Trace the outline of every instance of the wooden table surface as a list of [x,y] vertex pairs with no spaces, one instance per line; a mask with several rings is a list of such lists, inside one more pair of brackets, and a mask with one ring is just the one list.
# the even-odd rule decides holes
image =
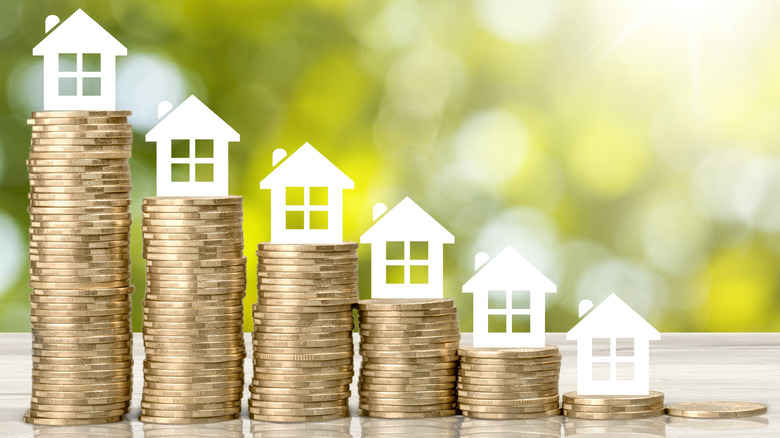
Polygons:
[[[31,373],[31,338],[29,333],[2,333],[0,337],[0,436],[7,437],[142,437],[195,436],[228,437],[306,436],[310,438],[327,437],[389,436],[400,437],[414,435],[418,437],[495,436],[557,437],[564,436],[695,437],[780,436],[780,333],[752,334],[727,333],[663,334],[661,341],[651,343],[651,389],[665,393],[667,403],[687,401],[716,400],[733,400],[759,402],[767,405],[770,411],[764,416],[735,420],[696,420],[668,417],[644,420],[602,421],[563,419],[490,421],[456,417],[422,420],[382,420],[356,416],[357,396],[354,382],[350,406],[354,417],[325,423],[281,424],[250,421],[246,411],[247,389],[245,393],[242,418],[231,422],[192,426],[167,426],[144,424],[138,421],[143,378],[142,371],[143,349],[141,336],[136,332],[134,350],[134,393],[131,413],[124,422],[98,426],[64,427],[29,426],[21,421],[30,401]],[[574,390],[576,364],[574,343],[565,341],[565,334],[548,334],[547,342],[560,347],[563,357],[560,386],[561,393]],[[462,345],[471,344],[471,334],[462,334]],[[247,376],[251,376],[251,359],[245,365]],[[356,354],[356,371],[361,357]],[[247,347],[252,346],[247,333]]]

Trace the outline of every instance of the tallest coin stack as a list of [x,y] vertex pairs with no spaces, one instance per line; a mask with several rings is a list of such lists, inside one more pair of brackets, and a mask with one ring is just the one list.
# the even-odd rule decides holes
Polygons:
[[28,164],[30,183],[30,263],[32,354],[33,361],[31,406],[24,418],[27,423],[47,425],[72,425],[120,422],[128,411],[132,388],[132,338],[130,318],[132,285],[130,279],[129,235],[131,222],[129,207],[131,186],[128,160],[131,154],[132,132],[127,120],[130,111],[35,111],[28,122],[33,128]]

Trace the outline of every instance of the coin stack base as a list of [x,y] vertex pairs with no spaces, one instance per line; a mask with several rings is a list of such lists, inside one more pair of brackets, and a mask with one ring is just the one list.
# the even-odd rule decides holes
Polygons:
[[30,264],[32,355],[32,400],[23,421],[36,425],[82,425],[103,424],[121,421],[129,408],[132,389],[132,358],[131,297],[129,238],[131,215],[129,210],[131,185],[128,162],[132,146],[132,130],[127,121],[130,111],[35,111],[28,122],[33,129],[28,166],[30,185]]
[[353,374],[353,305],[358,301],[357,278],[357,243],[323,244],[283,244],[261,243],[258,247],[258,301],[253,310],[255,327],[253,332],[254,362],[254,375],[250,388],[249,411],[251,419],[272,422],[307,422],[332,420],[349,416],[348,402]]
[[246,286],[246,259],[243,255],[242,200],[240,196],[223,197],[152,197],[143,199],[143,216],[144,257],[146,261],[147,287],[143,308],[143,336],[146,355],[140,421],[163,424],[196,424],[232,420],[240,414],[244,380],[243,360],[246,356],[243,334],[243,302]]
[[597,420],[620,420],[650,418],[659,416],[664,414],[664,396],[661,392],[652,391],[647,395],[579,395],[575,392],[568,392],[563,395],[563,414],[570,418]]
[[532,419],[560,415],[558,388],[561,362],[559,348],[549,345],[541,348],[475,348],[471,346],[460,347],[461,362],[458,374],[458,405],[464,416],[481,419]]
[[437,299],[371,299],[358,302],[358,311],[360,334],[360,352],[362,360],[358,385],[359,395],[359,414],[371,417],[405,419],[443,417],[455,415],[457,404],[455,388],[458,360],[457,350],[460,338],[458,326],[457,310],[451,298]]

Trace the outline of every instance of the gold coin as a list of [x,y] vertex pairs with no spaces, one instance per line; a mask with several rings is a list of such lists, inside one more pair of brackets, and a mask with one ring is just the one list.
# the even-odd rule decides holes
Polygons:
[[632,405],[658,403],[659,402],[663,403],[664,397],[662,393],[655,391],[651,391],[646,395],[630,395],[626,396],[614,395],[579,395],[575,392],[568,392],[563,395],[562,402],[567,404],[580,405]]
[[540,372],[547,371],[559,371],[561,367],[560,361],[552,361],[548,362],[543,362],[529,363],[529,365],[516,365],[512,364],[502,365],[492,365],[474,364],[467,362],[461,362],[461,368],[465,371],[488,372],[494,372],[515,373],[519,374]]
[[23,418],[23,422],[34,425],[59,426],[73,426],[99,424],[107,424],[122,421],[125,415],[85,418],[81,419],[67,418],[57,418],[59,419],[37,417],[28,410]]
[[656,402],[656,403],[636,405],[620,405],[616,406],[594,405],[576,405],[565,403],[561,407],[567,411],[580,412],[605,413],[637,412],[662,409],[664,408],[663,402]]
[[359,408],[357,413],[361,416],[390,419],[414,419],[433,418],[453,416],[457,414],[457,410],[453,409],[440,410],[427,412],[390,412],[372,411]]
[[543,412],[527,413],[496,413],[476,412],[461,410],[463,415],[472,418],[490,420],[514,420],[529,419],[542,418],[561,415],[561,409],[554,409],[552,410]]
[[182,411],[189,412],[207,410],[240,408],[241,400],[235,400],[222,402],[200,403],[186,403],[182,404],[156,403],[142,399],[141,404],[141,409],[149,410],[170,411],[178,413]]
[[295,403],[299,405],[304,404],[323,402],[331,403],[349,400],[350,395],[350,391],[330,393],[304,394],[265,394],[260,387],[260,392],[251,392],[253,387],[250,387],[250,396],[249,400],[251,404],[259,403]]
[[321,422],[331,421],[343,418],[349,417],[349,412],[341,412],[336,414],[328,415],[300,416],[287,416],[269,415],[258,413],[253,413],[250,407],[250,419],[260,421],[270,422],[289,423]]
[[498,385],[490,385],[479,383],[465,383],[459,380],[458,383],[458,389],[462,389],[468,391],[478,389],[487,392],[499,393],[499,392],[544,391],[558,390],[558,380],[549,383],[533,384],[516,384],[514,383]]
[[330,244],[288,244],[260,243],[258,246],[258,251],[294,252],[325,252],[352,251],[357,250],[359,244],[355,242],[342,242],[344,243]]
[[465,346],[460,348],[458,352],[460,356],[469,358],[490,359],[502,360],[513,359],[523,359],[549,357],[559,355],[558,347],[552,345],[548,345],[540,348],[476,348],[472,346]]
[[320,251],[309,252],[305,251],[271,251],[261,250],[255,251],[260,263],[265,263],[271,259],[275,260],[290,259],[294,259],[302,262],[309,259],[313,259],[320,260],[324,258],[342,259],[346,257],[356,257],[356,251],[351,249],[350,250],[340,251],[330,251],[326,252]]
[[273,367],[297,369],[308,370],[312,368],[319,368],[323,369],[331,367],[337,367],[352,364],[352,357],[339,359],[327,360],[320,360],[318,359],[302,361],[296,360],[269,359],[258,358],[256,354],[254,354],[254,367]]
[[402,383],[394,384],[379,384],[360,382],[359,381],[358,388],[370,391],[396,393],[414,393],[417,391],[429,391],[454,390],[455,386],[452,382],[438,383],[433,383],[427,384],[423,383],[419,384],[406,384]]
[[411,406],[374,404],[366,402],[360,401],[358,405],[359,409],[373,413],[383,412],[406,413],[411,413],[415,414],[436,411],[448,411],[456,408],[456,403],[452,402],[430,405],[417,405]]
[[141,409],[141,415],[148,416],[174,418],[195,418],[216,417],[220,417],[238,414],[242,410],[240,406],[231,407],[216,409],[188,410],[178,410],[176,411],[168,409],[147,409],[142,406]]
[[637,412],[621,412],[605,413],[583,412],[567,410],[563,409],[563,415],[572,418],[599,420],[620,420],[631,419],[650,418],[664,415],[664,408],[660,409]]
[[671,404],[666,407],[666,414],[671,416],[693,418],[740,418],[761,415],[767,413],[767,406],[762,404],[745,402],[731,401],[704,401],[702,402],[693,402],[677,403]]
[[165,424],[192,424],[215,423],[233,420],[239,418],[239,413],[223,416],[196,418],[177,418],[159,417],[151,416],[143,413],[138,416],[139,421],[146,423]]
[[34,119],[57,118],[86,117],[129,117],[133,113],[128,110],[112,110],[102,111],[80,110],[59,110],[55,111],[35,111],[30,114]]
[[210,197],[206,196],[202,197],[178,197],[157,196],[153,197],[147,197],[143,199],[143,204],[149,206],[153,205],[160,206],[185,206],[214,205],[237,204],[241,204],[243,199],[241,196],[228,196]]

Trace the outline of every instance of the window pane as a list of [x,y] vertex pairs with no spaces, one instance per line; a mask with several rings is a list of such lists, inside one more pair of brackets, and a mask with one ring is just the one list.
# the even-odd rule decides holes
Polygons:
[[101,96],[101,78],[82,78],[82,96]]
[[328,211],[310,211],[310,221],[309,228],[311,229],[324,230],[328,229]]
[[214,158],[213,145],[213,140],[209,139],[195,139],[195,158]]
[[512,301],[511,303],[512,309],[530,309],[530,291],[520,291],[516,290],[512,292]]
[[70,54],[62,53],[59,56],[59,72],[76,72],[77,63],[76,62],[76,54],[74,53]]
[[611,364],[608,362],[592,362],[592,379],[595,381],[606,381],[611,380]]
[[634,338],[616,338],[616,355],[621,356],[628,357],[626,356],[634,357]]
[[428,260],[428,241],[411,241],[410,244],[410,260]]
[[214,182],[213,169],[213,163],[196,163],[195,166],[195,181],[200,182]]
[[488,315],[488,333],[506,333],[507,331],[506,321],[507,319],[506,315]]
[[190,146],[189,140],[183,139],[171,139],[171,158],[189,158]]
[[328,205],[328,187],[310,187],[310,197],[309,204],[311,205],[324,206]]
[[410,266],[410,284],[428,284],[428,266]]
[[404,266],[394,266],[386,266],[386,284],[404,284]]
[[99,53],[86,53],[82,55],[82,72],[101,72],[101,58]]
[[386,244],[386,260],[404,260],[404,242],[400,241],[387,241]]
[[171,166],[171,182],[188,182],[190,179],[189,171],[190,173],[190,165],[185,163],[172,163]]
[[632,362],[616,362],[616,380],[629,381],[634,381],[634,372],[635,362],[631,361]]
[[304,211],[286,211],[286,229],[304,229]]
[[530,315],[512,315],[512,333],[530,333]]
[[506,309],[506,297],[507,291],[488,291],[488,309]]
[[59,78],[59,96],[77,96],[77,78]]
[[304,187],[286,187],[286,205],[303,205],[304,201]]
[[595,358],[595,356],[610,356],[610,338],[592,338],[592,354]]

